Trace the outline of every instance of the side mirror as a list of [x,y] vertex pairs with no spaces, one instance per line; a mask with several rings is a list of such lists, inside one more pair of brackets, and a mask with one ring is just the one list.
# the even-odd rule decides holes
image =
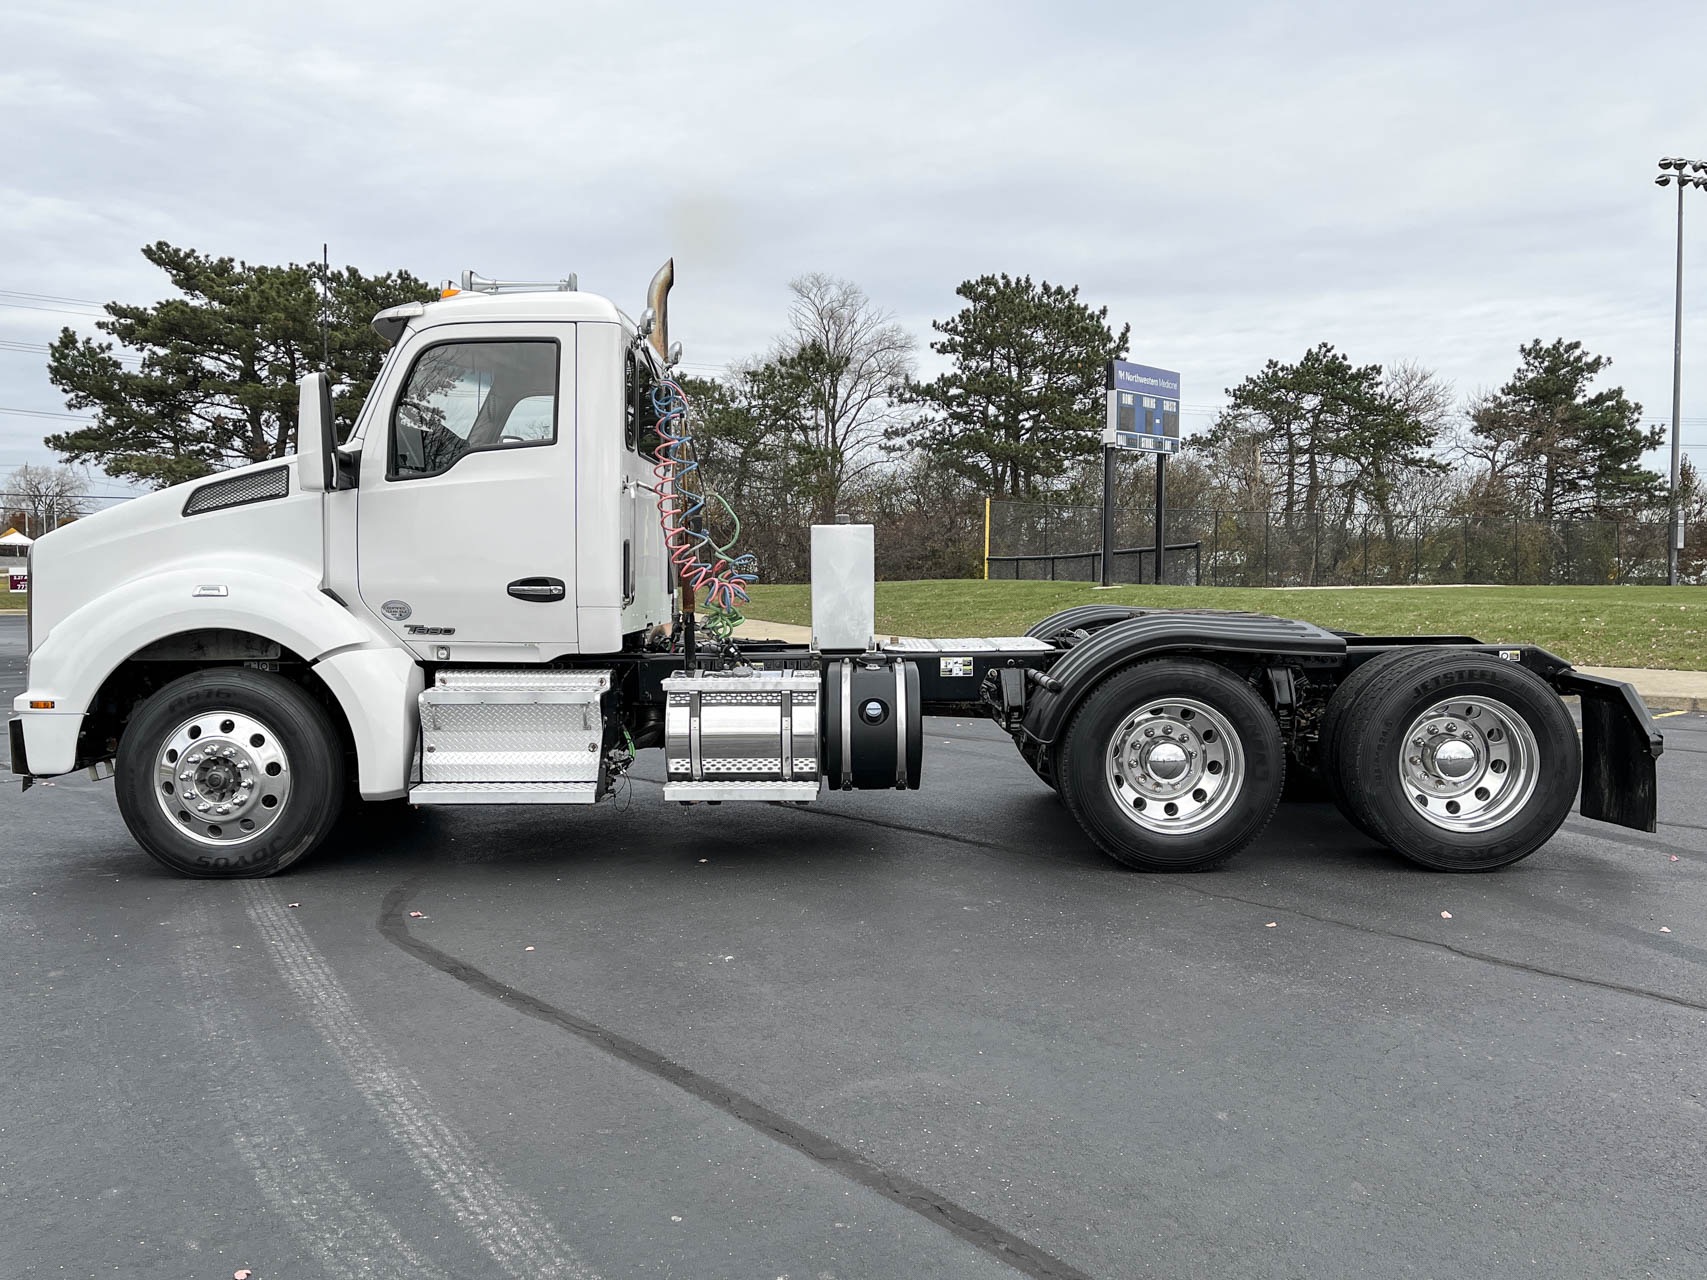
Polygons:
[[299,488],[305,492],[323,493],[337,488],[330,386],[327,374],[316,372],[304,376],[299,383],[298,439],[297,446]]

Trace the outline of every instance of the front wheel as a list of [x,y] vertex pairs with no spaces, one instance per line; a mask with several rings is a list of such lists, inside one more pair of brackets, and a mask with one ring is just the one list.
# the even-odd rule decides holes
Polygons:
[[1163,660],[1136,664],[1112,675],[1089,694],[1069,725],[1057,759],[1060,792],[1070,811],[1099,846],[1122,863],[1145,870],[1192,871],[1205,869],[1227,859],[1254,840],[1273,815],[1284,785],[1285,755],[1279,727],[1269,708],[1249,685],[1224,668],[1199,660]]
[[344,787],[341,744],[326,711],[299,687],[273,674],[234,667],[197,671],[160,689],[143,703],[125,727],[116,760],[116,793],[121,813],[135,840],[156,860],[180,874],[207,879],[268,876],[292,864],[321,843],[340,813]]

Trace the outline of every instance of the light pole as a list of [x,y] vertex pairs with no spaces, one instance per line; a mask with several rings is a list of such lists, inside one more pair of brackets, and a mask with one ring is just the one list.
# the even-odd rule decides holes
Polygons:
[[1681,329],[1682,319],[1684,190],[1690,187],[1707,188],[1707,161],[1673,158],[1660,158],[1658,165],[1662,172],[1654,179],[1656,185],[1663,187],[1676,183],[1678,197],[1674,329],[1674,355],[1668,533],[1668,585],[1678,585],[1680,555],[1682,544],[1682,513],[1679,503],[1679,488],[1681,457],[1680,425],[1681,409]]

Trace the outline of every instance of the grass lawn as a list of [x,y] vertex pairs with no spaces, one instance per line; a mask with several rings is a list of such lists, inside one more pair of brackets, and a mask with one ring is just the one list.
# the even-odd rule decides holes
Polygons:
[[[1083,603],[1114,603],[1157,607],[1247,610],[1303,619],[1320,625],[1372,634],[1465,634],[1490,642],[1535,643],[1581,665],[1707,670],[1707,587],[1461,587],[1382,589],[1260,589],[1127,586],[1100,592],[1087,583],[951,581],[880,582],[877,586],[877,632],[935,637],[1018,635],[1049,613]],[[758,584],[747,614],[777,623],[810,623],[810,586]]]
[[17,594],[6,592],[0,592],[0,613],[11,611],[24,612],[27,605],[27,596],[21,593]]

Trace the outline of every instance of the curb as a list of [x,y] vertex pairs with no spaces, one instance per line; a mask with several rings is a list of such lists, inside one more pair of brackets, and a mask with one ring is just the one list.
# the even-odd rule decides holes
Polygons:
[[1651,696],[1641,693],[1639,686],[1637,691],[1642,697],[1644,703],[1650,712],[1680,712],[1707,713],[1707,698],[1657,694]]

